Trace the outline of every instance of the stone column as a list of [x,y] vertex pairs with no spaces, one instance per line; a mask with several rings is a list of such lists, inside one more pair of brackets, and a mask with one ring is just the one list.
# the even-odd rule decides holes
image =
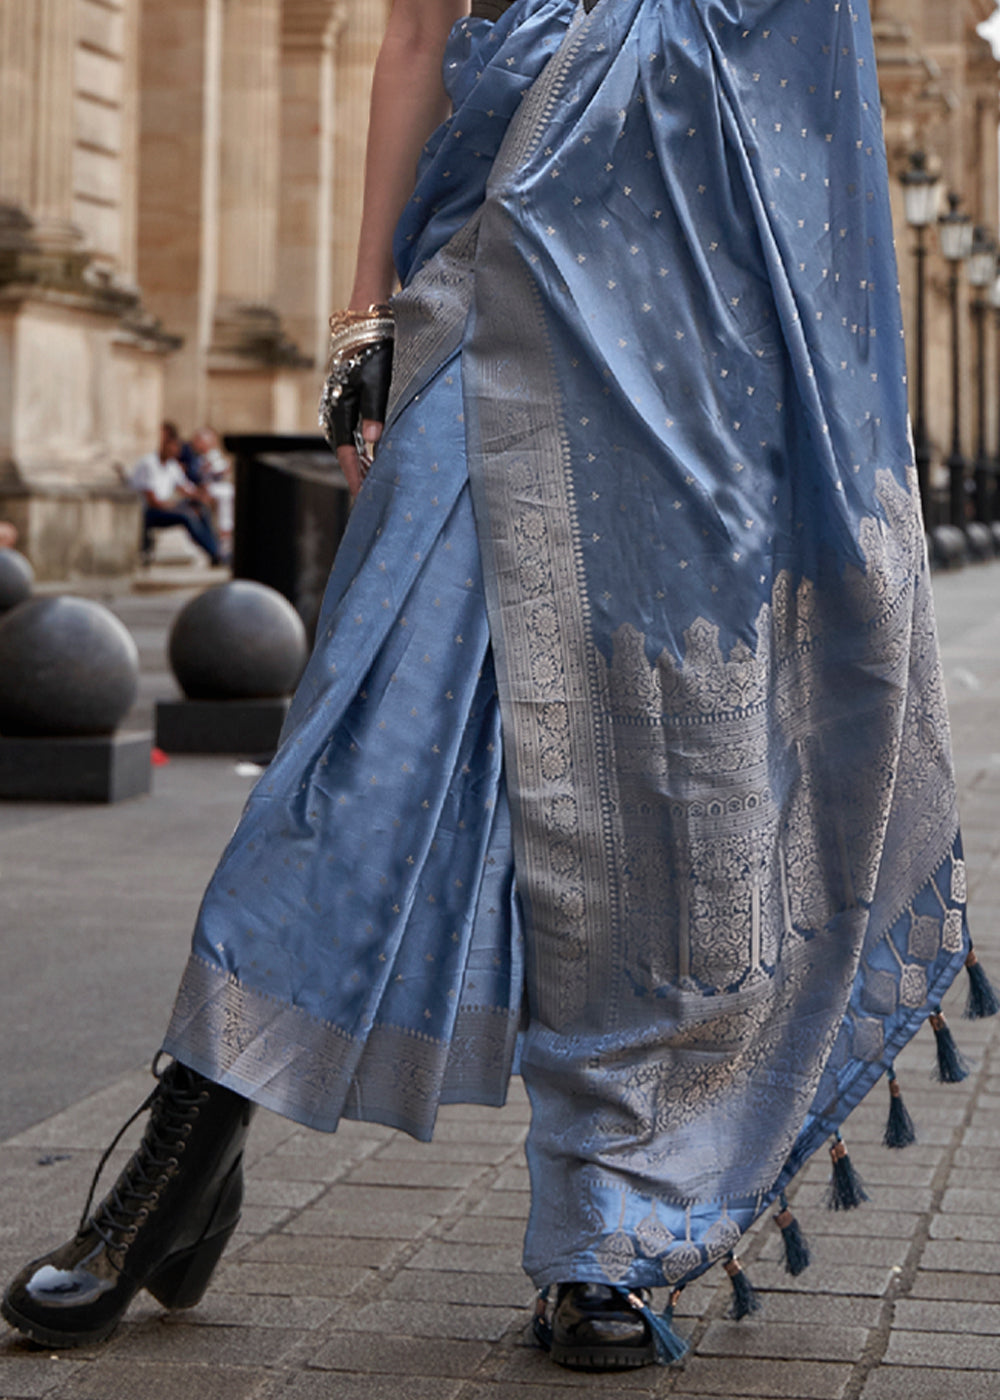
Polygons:
[[345,305],[352,287],[361,205],[372,73],[388,14],[388,0],[351,0],[348,22],[339,37],[336,54],[335,154],[332,289],[334,306]]
[[0,257],[8,262],[13,253],[58,259],[79,253],[82,238],[72,222],[72,191],[74,132],[74,70],[76,39],[76,0],[35,0],[27,7],[24,0],[0,0]]
[[296,372],[311,363],[287,337],[275,306],[280,176],[281,68],[281,0],[229,0],[223,11],[220,117],[220,168],[218,238],[218,290],[209,363],[209,415],[216,423],[233,430],[265,430],[296,427],[298,417]]
[[280,0],[232,0],[224,7],[222,47],[221,136],[222,147],[219,222],[220,255],[219,294],[220,302],[267,304],[274,294],[279,174],[280,73]]
[[207,417],[206,356],[212,333],[217,288],[220,105],[223,0],[141,0],[140,45],[140,144],[139,159],[138,274],[148,306],[170,330],[183,337],[183,347],[168,363],[164,409],[188,433]]
[[[335,45],[346,15],[340,0],[286,0],[283,15],[281,81],[281,174],[278,237],[278,307],[292,337],[319,367],[326,355],[328,314],[331,306],[334,149],[335,133]],[[315,425],[307,419],[302,425],[311,429]]]

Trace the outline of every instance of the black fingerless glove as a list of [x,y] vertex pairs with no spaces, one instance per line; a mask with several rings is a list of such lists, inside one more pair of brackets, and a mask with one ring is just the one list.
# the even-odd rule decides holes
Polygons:
[[335,379],[333,372],[327,379],[320,405],[320,424],[331,446],[354,445],[364,418],[384,423],[389,394],[393,356],[393,340],[386,339],[366,347],[355,356],[345,373],[338,371]]
[[360,437],[360,425],[364,418],[384,423],[390,388],[394,341],[394,323],[389,306],[373,305],[365,312],[344,311],[331,317],[331,342],[327,376],[319,406],[319,423],[331,447],[356,445],[362,453],[365,449]]

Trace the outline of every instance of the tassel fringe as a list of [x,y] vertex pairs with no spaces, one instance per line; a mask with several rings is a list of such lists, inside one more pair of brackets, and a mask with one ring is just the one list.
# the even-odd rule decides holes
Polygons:
[[762,1305],[748,1277],[744,1272],[740,1263],[731,1253],[724,1266],[726,1272],[729,1276],[733,1291],[733,1297],[728,1317],[734,1320],[739,1320],[760,1310]]
[[786,1272],[793,1276],[799,1276],[811,1263],[811,1254],[809,1244],[802,1232],[800,1225],[788,1206],[784,1193],[779,1198],[780,1211],[774,1218],[781,1231],[784,1247]]
[[857,1207],[869,1199],[862,1180],[853,1166],[845,1144],[838,1133],[830,1150],[833,1170],[826,1200],[827,1208],[836,1211],[849,1210]]
[[888,1072],[890,1103],[888,1118],[882,1143],[888,1148],[901,1149],[917,1141],[915,1128],[911,1117],[903,1101],[901,1089],[894,1071],[892,1068]]
[[970,1069],[968,1062],[958,1049],[951,1032],[939,1007],[929,1018],[935,1036],[937,1052],[936,1077],[942,1083],[960,1083],[968,1076]]
[[639,1294],[628,1290],[626,1297],[631,1306],[644,1317],[650,1328],[656,1349],[658,1363],[666,1365],[681,1359],[688,1352],[688,1343],[675,1332],[672,1325],[676,1302],[680,1295],[679,1288],[672,1293],[667,1306],[661,1314],[657,1314]]
[[974,949],[970,949],[965,964],[968,976],[968,996],[964,1012],[965,1018],[974,1020],[995,1016],[1000,1009],[1000,998],[979,961]]

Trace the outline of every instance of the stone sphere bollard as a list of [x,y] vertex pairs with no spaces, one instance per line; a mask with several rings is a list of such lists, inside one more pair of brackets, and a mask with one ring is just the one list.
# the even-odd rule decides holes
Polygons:
[[28,598],[31,594],[34,581],[34,572],[31,565],[24,555],[11,547],[0,547],[0,613],[7,611]]
[[183,608],[174,621],[169,640],[169,662],[185,695],[191,700],[242,700],[279,698],[289,695],[301,675],[308,653],[305,629],[299,615],[283,595],[265,585],[247,580],[235,580],[205,591]]
[[92,600],[64,596],[29,600],[8,611],[0,621],[0,734],[7,736],[87,737],[111,734],[133,704],[138,688],[139,660],[135,642],[121,621],[106,608]]

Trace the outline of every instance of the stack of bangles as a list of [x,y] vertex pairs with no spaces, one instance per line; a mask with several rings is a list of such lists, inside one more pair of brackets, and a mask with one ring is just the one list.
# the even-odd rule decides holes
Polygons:
[[356,446],[363,471],[372,464],[370,452],[361,435],[361,420],[384,421],[391,377],[394,336],[394,317],[388,304],[373,304],[365,311],[342,310],[332,315],[329,322],[331,335],[326,379],[319,404],[319,424],[332,448]]

